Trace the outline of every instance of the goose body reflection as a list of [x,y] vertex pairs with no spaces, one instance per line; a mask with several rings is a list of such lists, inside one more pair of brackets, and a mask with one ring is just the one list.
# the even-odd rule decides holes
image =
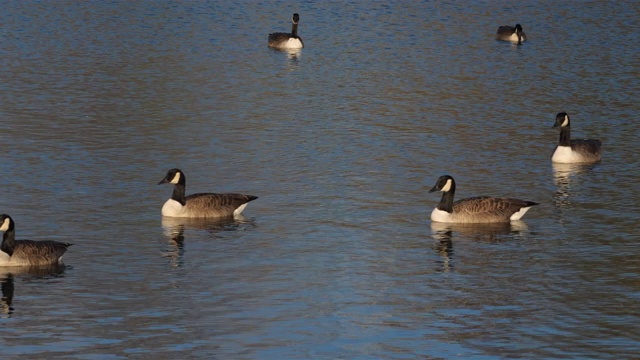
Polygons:
[[572,190],[572,184],[575,185],[577,181],[579,184],[579,179],[582,175],[587,173],[597,165],[593,163],[552,163],[554,182],[556,186],[556,190],[554,194],[554,203],[557,207],[562,208],[569,206],[572,203],[570,199]]
[[13,309],[12,305],[14,294],[14,278],[13,274],[9,273],[5,275],[0,275],[0,284],[2,295],[0,302],[0,317],[9,317],[13,313]]
[[217,218],[184,218],[162,217],[161,224],[167,236],[171,236],[179,232],[184,232],[184,230],[191,230],[224,231],[230,231],[237,230],[242,224],[251,224],[251,220],[242,215],[237,216]]
[[290,71],[296,71],[299,67],[299,59],[301,58],[302,54],[302,53],[301,49],[285,49],[287,50],[283,50],[280,52],[284,52],[288,55],[287,58],[288,63],[287,66],[287,70]]
[[435,229],[433,224],[445,224],[432,222],[432,237],[436,242],[433,247],[433,248],[440,258],[436,263],[438,271],[443,272],[450,272],[454,270],[453,261],[454,249],[453,251],[452,230],[447,228]]
[[451,223],[431,222],[432,237],[435,239],[446,235],[451,238],[458,237],[463,237],[475,240],[494,241],[498,240],[501,235],[519,235],[529,229],[525,222],[519,220],[518,221],[491,223]]
[[250,224],[252,221],[241,215],[236,216],[219,218],[186,218],[162,217],[161,224],[165,235],[170,241],[169,249],[164,252],[164,256],[170,259],[172,267],[180,267],[183,263],[183,256],[185,252],[185,231],[192,230],[203,230],[213,234],[222,231],[235,231],[241,229],[241,225]]
[[0,267],[0,285],[2,294],[2,298],[0,300],[0,317],[10,317],[14,310],[13,304],[15,284],[14,282],[15,278],[22,278],[39,279],[53,277],[57,277],[64,273],[66,266],[59,264],[51,264],[53,265],[37,266],[26,266]]
[[437,263],[438,270],[442,272],[449,272],[454,270],[454,240],[465,240],[487,242],[498,242],[514,237],[519,237],[528,230],[527,224],[522,221],[512,221],[506,223],[502,222],[498,223],[453,223],[431,222],[431,236],[436,242],[433,248],[440,257]]
[[70,269],[74,268],[61,263],[57,263],[53,264],[38,266],[27,266],[5,267],[0,267],[0,279],[4,277],[9,275],[18,276],[23,276],[31,278],[43,278],[58,277],[64,274],[65,271],[70,268]]
[[584,163],[552,163],[552,167],[554,176],[554,182],[556,186],[561,187],[566,187],[571,183],[572,179],[593,169],[598,164]]

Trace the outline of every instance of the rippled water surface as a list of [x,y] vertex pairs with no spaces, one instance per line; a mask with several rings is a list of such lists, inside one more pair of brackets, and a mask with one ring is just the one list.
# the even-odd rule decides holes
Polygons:
[[[532,1],[475,3],[265,2],[6,2],[0,15],[0,131],[2,183],[0,210],[16,220],[18,239],[73,241],[62,269],[1,269],[0,353],[2,358],[54,359],[195,358],[245,359],[568,358],[640,358],[640,269],[638,125],[640,85],[638,3]],[[511,196],[538,202],[521,221],[499,226],[444,226],[428,220],[441,195],[427,192],[441,174],[451,174],[458,182],[457,198],[479,195]],[[172,189],[155,184],[173,167],[180,167],[187,176],[187,192],[239,192],[259,196],[236,222],[162,220],[159,210]],[[574,137],[599,138],[603,143],[603,162],[588,166],[552,166],[549,158],[559,135],[551,126],[560,110],[571,114]],[[268,32],[289,30],[291,13],[300,12],[300,33],[307,47],[296,53],[275,52],[265,46]],[[521,47],[493,40],[498,25],[521,23],[530,40]]]

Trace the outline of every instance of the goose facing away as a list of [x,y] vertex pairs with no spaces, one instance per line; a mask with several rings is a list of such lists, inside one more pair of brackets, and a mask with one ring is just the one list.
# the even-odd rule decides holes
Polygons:
[[48,240],[41,241],[25,240],[15,240],[15,224],[12,218],[6,214],[0,214],[0,230],[4,232],[3,239],[0,249],[0,266],[39,266],[56,264],[61,263],[63,255],[72,244]]
[[515,27],[509,26],[499,26],[496,36],[497,40],[508,41],[513,42],[519,44],[527,40],[526,34],[524,33],[521,25],[516,23]]
[[596,162],[601,160],[601,151],[600,153],[601,143],[599,140],[591,139],[583,139],[571,140],[570,135],[570,119],[567,113],[561,112],[557,114],[553,127],[560,127],[560,132],[559,143],[552,155],[551,160],[556,163],[589,163]]
[[297,32],[299,20],[299,15],[296,13],[294,13],[292,19],[292,28],[291,33],[284,33],[280,32],[274,33],[269,34],[268,41],[268,46],[272,48],[281,49],[300,49],[304,47],[302,39],[298,36]]
[[453,202],[456,186],[454,178],[448,175],[443,175],[438,179],[436,185],[428,192],[442,191],[443,193],[441,200],[435,209],[431,212],[431,220],[436,222],[455,223],[484,223],[507,222],[520,219],[531,207],[539,204],[535,202],[509,198],[502,198],[482,196],[463,199]]
[[215,193],[198,193],[185,196],[186,179],[184,173],[179,169],[174,168],[168,171],[165,177],[158,184],[170,183],[174,185],[173,192],[171,198],[166,201],[162,208],[162,215],[170,217],[203,218],[212,217],[228,217],[240,215],[249,202],[258,198],[257,196],[232,193],[219,194]]

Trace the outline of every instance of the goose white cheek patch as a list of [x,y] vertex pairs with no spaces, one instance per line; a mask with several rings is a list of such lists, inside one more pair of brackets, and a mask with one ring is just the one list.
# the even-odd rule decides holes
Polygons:
[[9,219],[5,219],[0,227],[0,231],[7,231],[9,227]]
[[441,190],[443,192],[448,192],[451,188],[451,181],[452,183],[451,179],[448,179],[446,183]]
[[172,184],[178,184],[180,180],[181,173],[179,172],[177,172],[174,177],[170,182]]

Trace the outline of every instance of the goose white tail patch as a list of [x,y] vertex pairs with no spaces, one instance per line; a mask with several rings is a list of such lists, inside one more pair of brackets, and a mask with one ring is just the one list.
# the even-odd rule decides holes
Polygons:
[[523,207],[518,211],[512,215],[511,214],[510,220],[518,220],[523,217],[530,208],[531,207]]
[[9,229],[10,221],[7,217],[3,222],[1,226],[0,227],[0,231],[7,231]]
[[240,215],[245,208],[246,208],[247,204],[246,202],[245,204],[243,204],[234,210],[233,215],[236,216]]

